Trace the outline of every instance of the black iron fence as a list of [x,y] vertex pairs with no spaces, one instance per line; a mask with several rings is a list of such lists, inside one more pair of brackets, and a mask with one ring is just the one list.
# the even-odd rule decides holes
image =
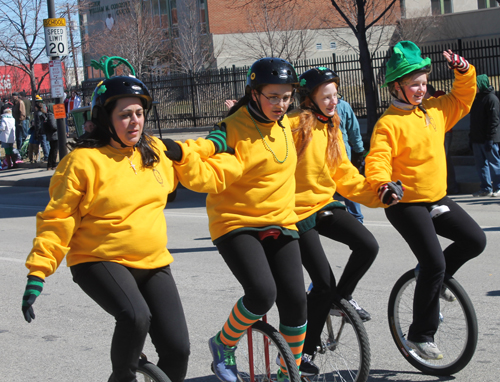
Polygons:
[[[154,99],[157,103],[157,112],[161,128],[196,127],[208,126],[217,122],[226,115],[227,109],[224,103],[225,99],[238,99],[243,95],[248,67],[234,67],[213,69],[193,74],[179,74],[162,77],[151,76],[147,78],[142,78],[152,93]],[[438,90],[451,91],[454,74],[447,67],[445,59],[442,54],[445,49],[449,49],[465,57],[476,67],[478,74],[488,74],[491,83],[498,92],[500,88],[500,39],[489,39],[477,41],[457,41],[450,44],[421,46],[422,54],[432,59],[432,72],[428,81]],[[313,67],[325,66],[334,70],[341,77],[340,93],[346,101],[350,103],[359,118],[366,117],[366,105],[363,87],[363,78],[358,56],[354,55],[339,56],[335,54],[329,58],[294,62],[298,75]],[[382,87],[385,76],[385,65],[391,54],[391,50],[385,52],[378,52],[371,58],[377,96],[377,112],[380,116],[389,105],[391,97],[387,88]],[[99,79],[84,81],[83,88],[83,100],[87,105],[90,101],[92,93]]]

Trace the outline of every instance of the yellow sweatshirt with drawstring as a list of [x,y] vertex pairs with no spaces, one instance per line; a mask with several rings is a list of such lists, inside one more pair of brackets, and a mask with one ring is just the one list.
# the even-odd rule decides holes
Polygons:
[[[328,166],[326,160],[328,140],[327,124],[317,120],[315,125],[312,129],[312,137],[302,157],[298,162],[295,177],[296,183],[295,210],[300,221],[310,216],[328,204],[334,201],[333,195],[338,192],[347,199],[363,204],[369,207],[384,207],[378,197],[366,180],[352,164],[348,158],[340,129],[338,129],[337,138],[340,144],[341,158],[340,164],[331,170]],[[300,126],[300,113],[294,112],[289,115],[291,127],[295,129]]]
[[431,98],[423,101],[422,105],[428,114],[428,119],[423,111],[416,107],[411,110],[402,110],[392,104],[375,125],[370,146],[370,151],[365,160],[365,174],[374,191],[387,182],[401,180],[405,190],[401,202],[432,202],[440,200],[446,195],[447,181],[446,159],[444,145],[445,133],[451,129],[455,124],[469,112],[476,94],[476,70],[471,64],[469,69],[464,75],[455,69],[455,79],[451,92],[438,98]]
[[288,118],[284,116],[282,123],[284,130],[277,122],[265,124],[253,120],[245,106],[222,121],[227,127],[227,145],[235,149],[235,155],[224,153],[202,160],[196,150],[187,149],[180,141],[183,151],[183,159],[174,166],[180,182],[186,187],[195,191],[208,193],[206,204],[209,221],[209,227],[212,241],[236,229],[273,226],[277,226],[296,231],[297,216],[294,211],[295,197],[295,173],[297,158]]

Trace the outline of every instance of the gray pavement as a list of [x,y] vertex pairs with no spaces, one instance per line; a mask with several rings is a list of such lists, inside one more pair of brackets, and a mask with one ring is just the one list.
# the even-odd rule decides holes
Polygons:
[[[0,233],[1,237],[0,258],[0,284],[2,307],[0,314],[0,341],[1,345],[0,378],[2,382],[50,381],[105,382],[110,374],[109,349],[114,321],[72,282],[70,271],[63,263],[54,275],[47,278],[43,292],[34,305],[36,319],[30,324],[25,323],[20,309],[27,273],[24,263],[35,235],[36,213],[44,208],[49,199],[46,187],[0,187]],[[481,226],[487,235],[488,245],[484,253],[464,266],[455,276],[473,299],[479,322],[479,339],[475,356],[466,368],[452,377],[435,377],[423,375],[404,360],[397,350],[390,336],[386,316],[387,302],[392,286],[401,274],[415,265],[415,259],[408,247],[386,219],[383,210],[363,208],[366,226],[376,237],[380,246],[378,258],[358,286],[353,296],[374,318],[366,324],[371,346],[372,360],[369,381],[422,381],[497,382],[500,326],[499,309],[500,290],[499,279],[500,259],[498,251],[500,243],[499,198],[453,197]],[[210,355],[207,345],[208,338],[219,330],[233,305],[242,294],[241,288],[210,241],[207,216],[204,205],[205,195],[179,188],[177,199],[165,209],[169,238],[168,247],[175,259],[172,268],[182,299],[190,332],[191,354],[187,381],[217,382],[210,370]],[[322,240],[336,277],[340,277],[350,251],[342,244],[328,240]],[[148,341],[144,350],[152,360],[156,360],[153,345]],[[270,321],[275,327],[279,321],[274,307],[269,314]],[[306,276],[304,287],[310,282]]]

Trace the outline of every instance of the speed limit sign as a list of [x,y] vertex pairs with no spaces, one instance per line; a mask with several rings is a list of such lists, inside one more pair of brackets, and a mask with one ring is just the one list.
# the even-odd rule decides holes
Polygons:
[[46,46],[46,52],[47,56],[51,57],[55,56],[59,57],[68,55],[68,44],[67,39],[66,20],[63,18],[53,18],[49,19],[43,19],[44,26]]

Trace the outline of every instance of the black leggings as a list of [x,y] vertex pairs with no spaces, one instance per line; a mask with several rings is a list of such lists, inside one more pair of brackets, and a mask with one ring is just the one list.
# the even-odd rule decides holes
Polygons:
[[169,266],[152,270],[134,269],[112,262],[93,262],[76,265],[71,267],[74,281],[95,301],[107,312],[116,318],[116,324],[111,347],[111,359],[113,372],[110,382],[129,382],[136,381],[135,373],[148,331],[159,356],[158,366],[164,371],[173,382],[181,382],[185,378],[190,350],[188,331],[180,298]]
[[260,242],[256,232],[247,231],[229,237],[217,244],[217,248],[232,272],[244,289],[243,303],[247,310],[256,315],[265,315],[276,302],[278,308],[281,324],[291,327],[297,327],[303,325],[306,321],[306,298],[300,254],[298,241],[282,234],[276,239],[269,237]]
[[[434,336],[439,323],[439,296],[445,272],[452,276],[465,262],[481,254],[486,245],[486,236],[478,225],[459,205],[449,198],[446,197],[436,203],[400,203],[390,207],[385,210],[387,218],[406,241],[417,258],[420,265],[420,270],[414,296],[413,309],[413,322],[409,330],[408,339],[417,342],[434,342]],[[446,205],[451,210],[434,219],[430,218],[428,207],[432,204]],[[453,241],[443,252],[437,234]]]
[[[312,355],[320,341],[320,336],[333,299],[337,295],[348,300],[352,298],[352,293],[360,280],[370,267],[377,255],[379,247],[376,240],[369,230],[347,211],[338,208],[332,210],[333,215],[324,217],[319,220],[315,228],[302,234],[299,241],[303,265],[307,271],[313,284],[313,288],[307,297],[308,327],[304,348],[304,353]],[[352,252],[337,286],[333,273],[320,241],[320,235],[342,243],[348,245]]]

